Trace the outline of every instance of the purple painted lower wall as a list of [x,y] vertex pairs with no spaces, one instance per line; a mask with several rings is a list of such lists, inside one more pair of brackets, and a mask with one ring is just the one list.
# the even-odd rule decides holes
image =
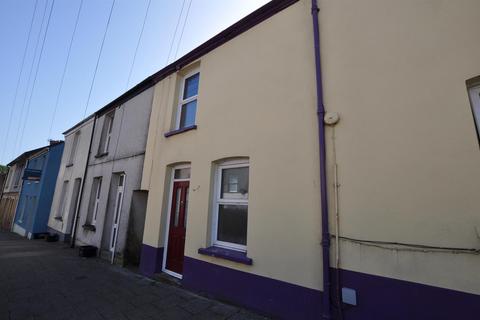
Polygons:
[[162,267],[163,253],[163,248],[156,248],[142,243],[142,248],[140,260],[140,264],[139,268],[141,273],[147,276],[152,276],[153,274],[161,272]]
[[320,314],[321,306],[321,292],[319,291],[272,279],[220,266],[185,256],[184,265],[184,271],[182,283],[187,288],[192,290],[209,294],[219,299],[235,303],[260,312],[264,314],[270,315],[284,319],[318,319]]
[[[343,320],[396,320],[459,319],[466,320],[480,319],[480,296],[411,282],[345,270],[340,270],[341,286],[356,290],[357,306],[343,305]],[[185,257],[183,280],[183,284],[186,288],[196,291],[258,311],[264,314],[284,319],[321,319],[321,291],[316,290],[220,266],[189,257]],[[336,286],[336,270],[331,268],[332,276],[332,289]],[[332,291],[332,300],[337,296]],[[332,305],[332,312],[337,310]]]
[[[357,298],[357,306],[345,306],[343,313],[345,320],[355,319],[382,320],[386,319],[395,320],[420,320],[433,319],[437,320],[458,319],[467,320],[480,319],[480,295],[470,294],[452,290],[378,276],[345,270],[340,270],[340,277],[341,285],[356,290]],[[332,280],[336,280],[334,269],[332,275]]]

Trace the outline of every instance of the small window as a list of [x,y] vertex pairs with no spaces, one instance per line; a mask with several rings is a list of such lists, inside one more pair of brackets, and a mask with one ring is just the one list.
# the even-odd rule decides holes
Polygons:
[[218,166],[216,173],[216,181],[214,203],[213,224],[213,244],[217,246],[246,252],[247,238],[248,209],[249,183],[249,165],[247,161],[224,162]]
[[66,196],[69,182],[67,179],[63,184],[60,199],[60,203],[59,208],[56,215],[57,218],[62,218],[64,215],[66,200]]
[[177,129],[181,129],[195,125],[197,105],[197,101],[199,81],[199,72],[189,75],[182,80],[182,84],[177,113]]
[[22,165],[17,167],[16,166],[14,178],[14,183],[13,188],[17,188],[19,186],[20,182],[21,175],[23,171],[24,166]]
[[68,163],[69,165],[73,164],[75,158],[76,152],[77,147],[80,136],[80,131],[78,131],[74,134],[73,141],[71,147]]
[[9,188],[10,188],[11,183],[14,173],[14,171],[12,167],[9,167],[7,178],[7,180],[5,186],[5,190]]
[[105,115],[105,116],[99,147],[98,154],[104,154],[108,153],[109,147],[111,140],[112,131],[114,118],[114,112],[111,112]]
[[91,193],[89,204],[89,209],[86,224],[88,224],[95,225],[96,223],[97,218],[99,209],[101,193],[102,181],[102,177],[97,177],[93,179],[93,181]]
[[190,168],[178,168],[180,169],[175,169],[174,175],[174,179],[177,180],[181,180],[186,179],[186,180],[190,179]]
[[472,110],[476,127],[477,133],[480,142],[480,84],[479,84],[469,88],[469,95],[471,103]]

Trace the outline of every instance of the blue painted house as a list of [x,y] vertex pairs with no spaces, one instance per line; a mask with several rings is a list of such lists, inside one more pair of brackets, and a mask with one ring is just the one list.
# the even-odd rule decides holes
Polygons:
[[40,235],[47,233],[47,224],[52,202],[57,177],[64,148],[64,141],[51,141],[50,145],[43,148],[28,158],[22,179],[23,183],[15,216],[13,231],[30,239],[38,237]]

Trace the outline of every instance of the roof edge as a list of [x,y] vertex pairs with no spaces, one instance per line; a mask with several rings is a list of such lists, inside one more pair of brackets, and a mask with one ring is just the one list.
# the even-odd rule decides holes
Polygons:
[[139,94],[153,86],[160,81],[203,56],[250,29],[290,6],[300,0],[272,0],[214,36],[175,61],[171,63],[142,81],[103,107],[99,109],[90,116],[64,132],[64,135],[86,122],[92,117],[104,114],[111,108],[123,104]]

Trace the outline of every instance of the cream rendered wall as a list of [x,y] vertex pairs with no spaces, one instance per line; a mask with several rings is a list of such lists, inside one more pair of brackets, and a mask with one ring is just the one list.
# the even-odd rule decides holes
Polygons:
[[[480,151],[464,80],[480,75],[480,42],[475,40],[480,29],[480,2],[476,0],[449,1],[445,0],[387,0],[338,0],[320,2],[320,23],[326,110],[338,112],[342,118],[335,129],[335,142],[339,181],[340,234],[347,237],[448,247],[480,248],[480,240],[474,228],[480,228]],[[412,252],[372,247],[341,241],[341,268],[480,294],[480,256],[468,254],[434,253]],[[332,129],[328,129],[330,187],[332,183],[333,164]],[[333,196],[333,187],[328,191]]]
[[[191,162],[191,177],[185,255],[236,269],[317,289],[321,288],[321,271],[319,173],[312,32],[310,9],[308,2],[299,2],[202,57],[200,61],[200,82],[197,115],[197,130],[165,138],[163,134],[170,130],[177,96],[177,75],[172,75],[156,85],[143,178],[143,188],[149,189],[149,195],[143,243],[156,247],[163,246],[170,176],[166,167],[173,163]],[[247,253],[254,261],[252,267],[196,254],[199,248],[210,245],[209,225],[211,192],[212,162],[223,158],[247,155],[250,159],[250,178]]]
[[[335,129],[335,150],[332,143],[333,129],[327,127],[328,181],[330,200],[330,230],[334,231],[333,192],[333,163],[337,160],[339,183],[340,235],[357,239],[399,242],[447,247],[480,248],[480,241],[475,231],[480,225],[478,193],[480,189],[480,153],[464,80],[480,75],[480,42],[473,40],[480,29],[480,2],[473,0],[448,1],[444,0],[365,0],[319,1],[322,60],[326,110],[340,113],[341,119]],[[156,85],[142,185],[149,193],[144,243],[158,247],[163,247],[167,209],[169,179],[168,164],[191,161],[192,177],[185,254],[191,257],[316,289],[321,289],[320,211],[317,127],[315,109],[315,86],[310,1],[302,0],[206,55],[200,61],[200,84],[197,117],[198,130],[166,138],[162,135],[171,129],[172,110],[176,105],[177,75],[172,75]],[[479,255],[404,251],[393,248],[385,249],[341,241],[340,268],[480,294]],[[250,193],[248,235],[248,254],[254,261],[253,266],[245,266],[199,255],[196,250],[209,244],[209,231],[212,161],[231,156],[250,156]]]
[[[73,192],[75,179],[79,178],[84,179],[85,169],[89,154],[89,149],[93,127],[94,116],[80,126],[69,132],[65,136],[65,145],[57,179],[48,225],[49,227],[65,234],[69,234],[71,229],[74,217],[70,216]],[[56,220],[55,217],[61,214],[57,214],[60,209],[63,184],[67,179],[69,181],[67,190],[65,194],[65,203],[63,221]],[[72,165],[67,167],[72,149],[75,135],[80,130],[80,135],[78,140],[74,159]]]

